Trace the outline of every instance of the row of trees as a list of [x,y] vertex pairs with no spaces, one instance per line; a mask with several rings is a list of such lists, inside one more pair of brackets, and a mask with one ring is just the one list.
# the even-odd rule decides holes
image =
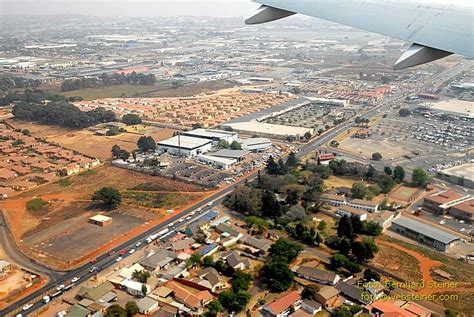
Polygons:
[[84,112],[68,102],[62,101],[58,101],[56,102],[51,102],[45,105],[33,102],[22,102],[14,106],[12,112],[15,118],[28,121],[35,121],[43,124],[56,125],[69,128],[86,128],[101,123],[111,122],[117,120],[115,113],[99,108],[90,111]]
[[61,101],[65,102],[72,101],[78,101],[82,99],[81,97],[66,97],[61,95],[53,94],[49,92],[36,89],[26,89],[23,93],[17,92],[11,92],[6,95],[0,99],[0,106],[6,106],[12,103],[19,103],[24,102],[42,104],[46,100],[53,102],[57,102]]
[[12,89],[27,88],[34,88],[38,87],[41,83],[41,81],[39,80],[32,79],[28,79],[21,77],[10,76],[6,75],[2,75],[1,77],[0,75],[0,91],[7,91]]
[[75,79],[67,79],[62,82],[61,89],[63,92],[77,90],[85,88],[98,88],[111,86],[116,85],[128,84],[135,85],[152,85],[156,83],[156,78],[154,74],[145,74],[133,72],[129,74],[122,73],[120,74],[113,74],[112,76],[105,73],[98,78],[91,77],[87,77]]
[[225,140],[220,140],[217,145],[217,148],[222,149],[240,150],[242,149],[241,145],[239,142],[235,141],[229,144],[229,142]]

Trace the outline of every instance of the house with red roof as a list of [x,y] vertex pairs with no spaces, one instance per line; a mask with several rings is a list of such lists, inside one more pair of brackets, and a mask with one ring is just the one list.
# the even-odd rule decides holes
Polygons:
[[291,313],[297,310],[301,307],[302,300],[300,294],[295,291],[292,291],[282,296],[275,300],[271,303],[266,305],[262,308],[262,315],[268,317],[286,317]]

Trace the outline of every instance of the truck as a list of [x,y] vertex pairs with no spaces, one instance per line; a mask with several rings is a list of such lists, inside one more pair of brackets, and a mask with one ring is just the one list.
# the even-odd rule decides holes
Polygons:
[[162,236],[170,231],[168,230],[170,229],[166,228],[162,230],[157,233],[157,236]]

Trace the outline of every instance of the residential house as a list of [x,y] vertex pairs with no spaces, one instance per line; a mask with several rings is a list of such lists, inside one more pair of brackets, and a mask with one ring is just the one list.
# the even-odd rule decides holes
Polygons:
[[140,259],[138,263],[146,269],[150,271],[158,271],[165,268],[172,262],[176,260],[177,256],[175,252],[169,250],[159,249],[158,251],[144,258]]
[[382,228],[384,230],[389,227],[390,227],[391,223],[395,218],[396,217],[396,213],[389,211],[385,210],[380,213],[374,214],[374,216],[370,219],[373,221],[377,222]]
[[375,202],[370,201],[361,199],[354,199],[348,203],[348,205],[354,208],[364,210],[368,212],[377,212],[378,210],[379,204]]
[[240,270],[245,270],[250,268],[251,264],[249,260],[245,258],[244,260],[240,255],[239,255],[237,251],[229,251],[222,253],[221,258],[226,261],[228,265],[232,267],[235,270],[239,269]]
[[208,267],[198,272],[198,278],[191,280],[209,289],[213,292],[224,289],[229,287],[229,285],[224,277],[217,272],[217,270],[212,267]]
[[65,316],[66,317],[87,317],[92,316],[92,311],[77,304],[71,307]]
[[295,291],[292,291],[282,296],[275,300],[271,303],[266,305],[262,308],[262,315],[266,317],[286,317],[291,313],[297,310],[301,307],[302,300],[300,294]]
[[319,303],[315,301],[306,299],[307,300],[303,300],[301,306],[302,310],[312,315],[314,315],[320,311],[322,310],[322,305]]
[[243,235],[243,234],[238,231],[227,224],[221,223],[216,226],[216,231],[221,233],[221,235],[220,244],[224,246],[225,247],[227,247],[236,243]]
[[15,193],[15,190],[11,188],[5,187],[0,187],[0,199],[6,199]]
[[117,298],[117,294],[112,291],[116,288],[114,286],[111,282],[107,281],[101,284],[100,284],[93,288],[83,287],[80,288],[76,295],[77,299],[81,300],[84,299],[88,299],[92,301],[97,301],[101,300],[104,296],[110,297],[110,295],[115,299]]
[[22,181],[18,180],[16,181],[12,181],[6,184],[10,187],[16,190],[23,191],[23,190],[27,190],[33,188],[37,186],[37,184],[26,180]]
[[[124,291],[134,296],[145,296],[149,294],[151,290],[151,287],[147,284],[138,282],[132,279],[124,279],[120,284],[120,288]],[[146,290],[145,292],[145,288],[146,286]]]
[[213,300],[213,296],[207,291],[201,291],[194,293],[185,288],[178,283],[174,281],[167,282],[165,286],[173,291],[173,295],[175,299],[183,304],[192,311],[197,314],[202,314],[204,307],[208,304]]
[[11,180],[17,177],[18,176],[16,173],[9,169],[1,168],[0,171],[0,181],[6,181]]
[[158,309],[159,307],[159,302],[149,297],[144,297],[137,301],[137,305],[140,313],[143,314],[149,314]]
[[296,275],[307,280],[327,285],[335,285],[340,280],[340,276],[334,272],[326,271],[310,267],[304,266],[299,266],[295,271]]
[[326,286],[322,288],[321,288],[319,292],[315,295],[315,300],[323,305],[324,308],[332,308],[336,306],[339,302],[339,290],[338,290],[333,286]]
[[366,290],[362,288],[357,287],[354,285],[343,281],[339,281],[336,285],[335,288],[348,299],[357,303],[361,305],[365,305],[369,304],[373,301],[371,293]]
[[245,245],[249,245],[251,247],[259,250],[262,254],[266,254],[267,252],[270,248],[270,244],[261,239],[258,239],[254,237],[247,235],[243,235],[240,239]]

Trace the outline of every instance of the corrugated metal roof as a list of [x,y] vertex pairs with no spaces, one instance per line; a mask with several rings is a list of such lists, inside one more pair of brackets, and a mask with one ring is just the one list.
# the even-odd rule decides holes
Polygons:
[[448,244],[461,238],[443,230],[438,229],[434,227],[406,217],[400,217],[391,223],[411,230],[438,241]]

